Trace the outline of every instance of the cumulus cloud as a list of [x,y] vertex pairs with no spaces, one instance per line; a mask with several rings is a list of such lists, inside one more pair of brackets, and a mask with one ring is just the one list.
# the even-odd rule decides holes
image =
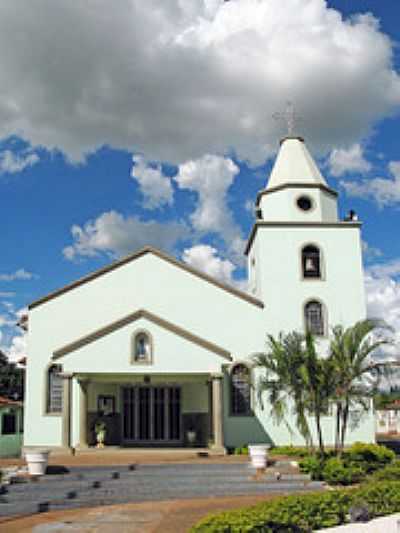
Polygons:
[[371,168],[371,164],[365,159],[362,148],[360,144],[354,144],[347,149],[334,149],[329,156],[329,162],[330,172],[333,176],[338,177],[350,172],[368,172]]
[[115,211],[110,211],[102,214],[93,221],[88,221],[84,226],[74,225],[71,229],[73,244],[64,248],[63,253],[66,259],[72,260],[81,257],[93,257],[103,253],[116,257],[130,253],[143,246],[150,245],[171,251],[179,241],[189,236],[189,231],[183,223],[175,222],[169,222],[143,221],[136,217],[126,217]]
[[160,165],[156,167],[151,166],[141,155],[136,155],[132,157],[133,163],[131,173],[131,177],[137,180],[141,191],[144,197],[144,207],[150,209],[158,208],[164,205],[172,205],[173,201],[173,189],[170,178],[164,175]]
[[247,291],[247,279],[237,279],[233,278],[233,274],[237,267],[237,266],[228,259],[224,259],[220,257],[217,249],[209,245],[204,244],[200,244],[184,249],[182,256],[183,261],[195,268],[204,272],[214,278],[218,279],[223,282],[233,286],[243,291]]
[[400,347],[400,283],[399,279],[400,271],[400,260],[394,260],[386,264],[379,264],[369,267],[366,272],[365,281],[368,316],[372,318],[377,318],[385,320],[389,326],[393,327],[394,346],[386,348],[385,352],[389,357],[398,359]]
[[34,165],[40,161],[39,157],[36,153],[28,152],[20,154],[12,152],[11,150],[5,150],[0,153],[0,173],[7,173],[12,174],[23,171],[25,168],[30,167]]
[[71,2],[67,0],[22,0],[18,2],[2,2],[0,8],[0,138],[16,133],[34,145],[60,149],[77,161],[103,144],[142,153],[153,160],[179,163],[188,159],[197,159],[205,153],[227,153],[233,146],[241,158],[261,161],[275,149],[283,128],[269,117],[280,110],[287,99],[294,99],[299,112],[305,117],[302,132],[320,150],[353,143],[370,128],[372,122],[391,113],[400,102],[400,80],[392,64],[393,45],[372,15],[361,15],[346,19],[323,0],[234,0],[227,2],[221,0],[120,0],[117,8],[107,0],[92,2]]
[[23,268],[22,268],[10,273],[6,273],[0,274],[0,281],[7,282],[9,282],[17,280],[29,280],[33,278],[35,276],[31,272],[27,271]]
[[367,179],[359,181],[345,181],[341,182],[347,193],[352,196],[364,198],[369,198],[377,203],[379,207],[382,207],[394,205],[400,202],[400,161],[391,161],[388,165],[388,171],[391,177],[387,178],[382,178],[380,177],[367,180]]
[[219,234],[224,240],[231,254],[237,259],[242,259],[244,247],[244,242],[241,236],[241,230],[235,222],[231,211],[228,206],[227,197],[228,191],[239,171],[239,167],[229,158],[208,154],[196,160],[190,160],[180,165],[178,172],[174,179],[181,189],[188,189],[198,194],[198,202],[195,210],[191,215],[190,219],[194,229],[198,232]]

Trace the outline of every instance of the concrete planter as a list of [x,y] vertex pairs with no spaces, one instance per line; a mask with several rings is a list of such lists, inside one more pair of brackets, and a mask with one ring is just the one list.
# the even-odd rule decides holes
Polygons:
[[42,476],[45,474],[48,463],[48,457],[50,452],[47,450],[38,450],[36,451],[30,451],[25,453],[25,457],[28,467],[29,474],[32,476]]
[[269,445],[260,444],[248,445],[250,460],[251,458],[251,464],[254,468],[259,469],[265,469],[267,462],[267,452]]

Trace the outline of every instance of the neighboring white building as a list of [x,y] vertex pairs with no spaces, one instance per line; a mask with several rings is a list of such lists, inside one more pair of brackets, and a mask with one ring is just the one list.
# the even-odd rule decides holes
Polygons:
[[[194,432],[196,445],[211,445],[217,450],[254,442],[303,443],[298,434],[291,435],[284,424],[278,425],[272,420],[268,406],[261,409],[249,383],[251,354],[265,350],[266,335],[295,330],[304,331],[306,323],[320,339],[321,350],[325,351],[330,327],[339,324],[349,326],[366,316],[359,221],[339,221],[337,207],[337,193],[328,186],[301,138],[289,137],[283,140],[267,186],[257,197],[257,217],[247,244],[249,294],[228,286],[157,250],[145,248],[32,303],[29,308],[28,355],[26,389],[25,446],[84,447],[93,442],[93,425],[96,420],[104,420],[107,426],[106,444],[133,446],[190,446],[189,430]],[[348,440],[374,441],[374,420],[372,412],[364,416],[358,428],[349,433]],[[326,443],[334,441],[334,416],[322,419]]]

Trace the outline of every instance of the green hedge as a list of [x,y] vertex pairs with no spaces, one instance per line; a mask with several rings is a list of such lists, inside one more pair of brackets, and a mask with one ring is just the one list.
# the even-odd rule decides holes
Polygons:
[[194,533],[254,533],[258,532],[269,533],[300,533],[323,528],[331,527],[345,523],[351,506],[362,504],[367,506],[371,517],[382,516],[400,511],[400,482],[376,482],[366,484],[358,488],[335,490],[335,491],[280,497],[273,500],[264,502],[255,506],[222,513],[204,518],[190,530]]
[[386,466],[385,467],[374,472],[370,477],[371,480],[380,481],[400,481],[400,461],[398,460],[393,463]]
[[268,453],[273,456],[274,455],[282,455],[300,457],[305,457],[311,454],[311,450],[305,447],[295,446],[277,446],[270,449]]

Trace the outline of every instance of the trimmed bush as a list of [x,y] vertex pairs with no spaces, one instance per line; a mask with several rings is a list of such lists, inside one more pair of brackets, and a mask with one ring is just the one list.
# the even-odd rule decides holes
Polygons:
[[388,465],[381,469],[375,471],[370,477],[371,480],[380,481],[400,481],[400,461],[398,460]]
[[396,456],[394,452],[382,445],[372,444],[368,444],[357,442],[345,451],[342,457],[344,462],[348,465],[356,465],[362,468],[366,473],[370,473],[393,462]]
[[246,446],[242,446],[244,447],[236,447],[234,450],[234,455],[248,455],[249,453],[248,447]]
[[282,455],[298,457],[305,457],[310,455],[311,453],[309,449],[305,447],[291,446],[277,446],[270,449],[269,452],[270,455]]
[[322,475],[322,479],[332,485],[348,485],[359,482],[361,480],[365,477],[365,472],[362,467],[355,464],[346,465],[340,458],[334,457],[327,460],[323,466]]
[[382,516],[400,511],[400,482],[377,482],[363,485],[359,488],[335,490],[336,491],[281,497],[253,506],[206,517],[193,527],[191,531],[197,533],[254,533],[258,532],[269,533],[301,533],[346,523],[350,508],[355,505],[360,505],[367,507],[371,518],[378,516]]
[[323,480],[324,461],[322,458],[315,456],[310,456],[305,458],[299,462],[299,467],[301,472],[310,474],[312,480]]

